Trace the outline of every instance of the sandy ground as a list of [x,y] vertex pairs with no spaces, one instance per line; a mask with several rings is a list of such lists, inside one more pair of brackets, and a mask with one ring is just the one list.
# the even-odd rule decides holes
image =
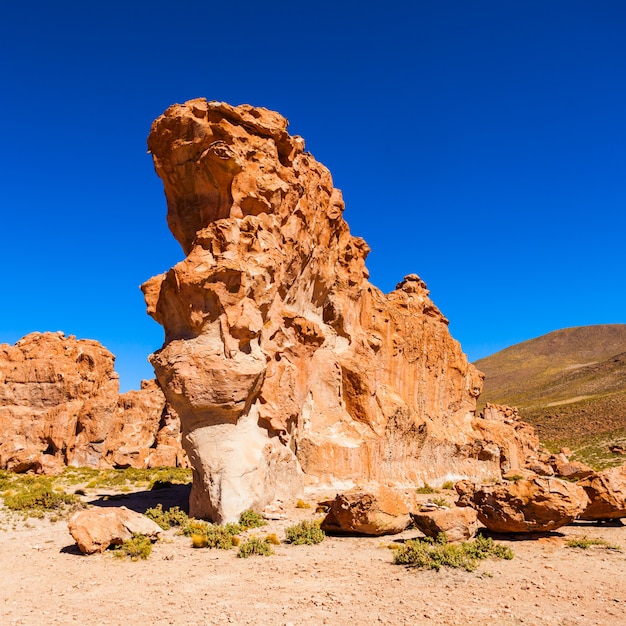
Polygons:
[[[410,569],[392,564],[392,551],[386,547],[392,537],[330,537],[317,546],[275,546],[275,556],[238,559],[235,552],[192,548],[188,538],[177,535],[175,530],[166,532],[148,560],[135,562],[115,558],[110,552],[85,557],[78,552],[64,521],[32,520],[25,522],[0,511],[0,625],[82,624],[172,624],[181,625],[236,624],[301,625],[308,624],[368,624],[611,625],[626,625],[626,526],[571,525],[544,538],[501,541],[513,549],[516,557],[511,561],[485,560],[475,573],[443,568],[440,572]],[[125,495],[119,500],[96,499],[95,504],[102,506],[123,505],[142,511],[160,501],[166,506],[185,503],[188,487]],[[286,508],[285,517],[251,533],[263,534],[275,531],[283,539],[285,527],[301,519],[313,517],[313,510]],[[623,546],[624,553],[600,548],[574,549],[564,546],[567,536],[598,537]],[[420,536],[418,531],[408,530],[393,539],[405,539]]]

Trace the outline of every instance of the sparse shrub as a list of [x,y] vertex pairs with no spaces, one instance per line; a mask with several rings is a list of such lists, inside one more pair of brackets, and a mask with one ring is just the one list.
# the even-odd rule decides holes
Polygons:
[[303,509],[307,509],[311,508],[311,505],[307,502],[301,499],[298,499],[296,503],[296,508]]
[[269,544],[276,545],[280,545],[281,542],[275,533],[272,533],[267,535],[265,539]]
[[474,571],[478,566],[480,560],[488,558],[513,559],[513,553],[508,547],[495,543],[492,539],[479,536],[473,541],[456,544],[447,543],[445,536],[438,536],[436,540],[422,539],[408,540],[404,545],[395,550],[394,557],[394,563],[418,568],[439,570],[444,566],[454,568],[461,568],[467,571]]
[[190,518],[188,522],[182,528],[182,533],[192,538],[192,547],[197,548],[214,548],[228,550],[234,546],[239,545],[239,540],[233,532],[235,525],[231,525],[231,528],[208,523],[201,520]]
[[523,480],[523,476],[516,474],[515,475],[511,475],[507,477],[507,480],[511,482],[516,482],[520,480]]
[[256,536],[253,536],[239,546],[237,557],[242,558],[247,558],[254,555],[263,556],[269,556],[273,554],[270,544],[267,540]]
[[154,521],[164,530],[168,530],[173,526],[183,527],[188,523],[189,519],[188,515],[177,506],[169,508],[167,511],[164,511],[161,502],[155,506],[157,507],[147,509],[145,515]]
[[145,535],[134,533],[131,539],[127,539],[121,544],[114,548],[116,557],[129,557],[131,560],[136,561],[140,559],[145,560],[150,556],[152,549],[152,541]]
[[266,525],[266,522],[259,514],[252,510],[249,509],[241,513],[239,521],[239,524],[242,530],[246,530],[259,527]]
[[416,489],[416,493],[421,494],[429,494],[438,493],[438,491],[426,483],[423,486]]
[[610,543],[603,539],[599,539],[584,536],[582,537],[574,537],[567,541],[567,547],[572,548],[588,549],[591,547],[595,546],[604,548],[608,550],[622,551],[622,549],[619,545]]
[[453,490],[454,488],[454,481],[447,481],[445,482],[444,482],[441,488],[444,490]]
[[9,483],[10,487],[3,492],[4,505],[11,510],[21,512],[27,516],[42,517],[45,512],[53,511],[60,513],[71,507],[80,506],[80,499],[74,494],[69,494],[54,487],[51,478],[27,475],[14,480]]
[[153,488],[161,488],[177,484],[189,484],[192,480],[192,471],[186,468],[163,467],[159,468],[135,468],[102,470],[93,475],[87,485],[88,488],[114,488],[127,489],[131,486]]
[[304,520],[298,524],[287,528],[286,531],[286,541],[291,544],[296,545],[313,545],[321,543],[325,538],[326,535],[320,526],[320,522],[315,520],[311,521]]
[[431,502],[437,506],[441,507],[450,508],[450,504],[448,500],[446,498],[440,497],[436,497],[431,500]]

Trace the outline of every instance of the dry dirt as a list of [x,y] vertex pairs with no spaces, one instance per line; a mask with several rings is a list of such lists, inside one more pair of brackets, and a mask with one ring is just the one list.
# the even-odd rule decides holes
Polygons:
[[[110,552],[84,557],[77,550],[64,521],[31,520],[26,523],[2,510],[0,514],[0,625],[83,624],[174,624],[178,625],[239,624],[295,625],[314,624],[367,624],[612,625],[626,624],[626,527],[615,525],[576,524],[541,538],[518,540],[508,537],[501,541],[513,549],[516,557],[510,561],[485,560],[475,573],[443,568],[440,572],[410,569],[392,564],[391,537],[330,537],[317,546],[276,545],[273,557],[236,558],[236,552],[191,548],[189,539],[169,530],[155,546],[149,560],[133,562],[116,558]],[[161,500],[166,507],[184,502],[188,487],[125,495],[119,500],[96,498],[96,506],[124,505],[141,511]],[[275,532],[283,539],[285,526],[314,515],[311,510],[287,507],[284,518],[248,534]],[[621,545],[625,550],[619,552],[596,547],[585,550],[565,547],[567,537],[585,535]],[[420,532],[410,529],[392,539],[400,540],[418,536]]]

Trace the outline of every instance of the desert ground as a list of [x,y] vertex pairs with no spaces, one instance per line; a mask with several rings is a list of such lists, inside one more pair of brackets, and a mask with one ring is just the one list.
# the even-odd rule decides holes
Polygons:
[[[174,529],[164,532],[147,560],[117,559],[111,551],[89,556],[80,555],[64,520],[53,522],[49,518],[25,520],[2,508],[0,529],[0,625],[5,626],[53,624],[169,624],[180,625],[257,624],[280,625],[332,624],[368,624],[611,625],[626,624],[626,553],[597,546],[587,549],[566,547],[567,538],[584,536],[603,539],[626,549],[626,528],[618,522],[610,525],[577,523],[544,536],[519,539],[509,536],[496,538],[514,550],[514,560],[485,560],[474,573],[456,569],[420,570],[395,565],[389,543],[419,536],[419,530],[408,530],[392,537],[329,537],[316,546],[294,546],[282,543],[271,557],[236,558],[236,550],[197,549]],[[119,494],[101,491],[87,496],[95,506],[124,506],[141,512],[156,504],[185,506],[189,487],[181,484],[168,489]],[[315,501],[321,494],[308,494],[313,509],[296,508],[295,503],[283,506],[281,519],[268,521],[268,526],[246,532],[250,534],[276,533],[282,540],[286,526],[314,517]]]

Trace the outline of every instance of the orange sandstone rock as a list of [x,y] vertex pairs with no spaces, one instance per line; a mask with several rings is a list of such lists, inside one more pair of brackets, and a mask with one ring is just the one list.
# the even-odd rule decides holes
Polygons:
[[352,236],[342,216],[344,204],[328,170],[305,151],[303,139],[287,134],[287,119],[266,109],[197,100],[171,107],[154,123],[147,143],[167,195],[169,227],[183,248],[187,258],[142,286],[149,314],[165,328],[165,345],[150,358],[165,396],[181,417],[185,446],[195,472],[190,514],[220,522],[234,520],[244,508],[262,508],[276,498],[297,498],[305,483],[346,488],[370,483],[403,486],[471,477],[499,476],[503,456],[515,463],[522,454],[514,425],[474,417],[475,403],[482,386],[482,374],[469,364],[458,343],[450,336],[447,320],[429,298],[426,286],[415,273],[406,277],[387,295],[369,283],[365,261],[369,248],[362,239]]
[[45,467],[57,467],[64,465],[97,467],[102,455],[105,439],[113,423],[119,391],[118,375],[114,370],[114,356],[96,341],[80,340],[62,333],[33,333],[21,339],[13,346],[6,344],[0,345],[0,467],[16,471],[45,471]]
[[60,473],[66,465],[110,468],[172,466],[189,466],[181,444],[180,421],[154,380],[143,382],[142,389],[119,395],[118,375],[114,370],[114,356],[95,340],[80,340],[62,333],[31,333],[13,345],[0,345],[0,468],[18,472],[31,471],[48,474]]

